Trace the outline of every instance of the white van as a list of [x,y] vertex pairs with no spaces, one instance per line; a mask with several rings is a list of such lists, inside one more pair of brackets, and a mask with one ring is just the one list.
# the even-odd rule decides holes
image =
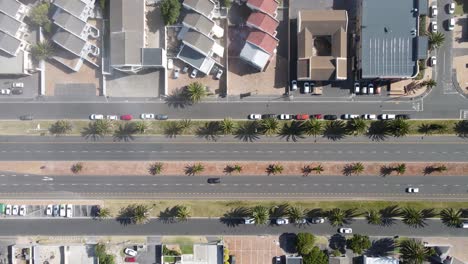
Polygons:
[[463,223],[459,226],[462,228],[468,228],[468,221],[464,221],[466,222],[461,222]]

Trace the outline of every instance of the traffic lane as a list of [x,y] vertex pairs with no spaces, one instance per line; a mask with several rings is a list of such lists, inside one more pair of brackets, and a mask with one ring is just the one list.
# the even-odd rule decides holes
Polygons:
[[301,160],[338,161],[342,160],[357,161],[462,161],[468,160],[467,144],[461,143],[426,144],[414,143],[377,144],[373,143],[343,143],[329,144],[299,143],[295,144],[287,143],[273,143],[255,144],[238,142],[240,143],[212,143],[208,144],[198,143],[194,144],[154,143],[139,144],[123,143],[111,143],[95,144],[91,143],[35,144],[0,144],[0,160],[156,160],[266,160]]
[[[36,219],[32,220],[22,219],[3,219],[0,223],[0,236],[21,236],[42,235],[55,236],[120,235],[124,236],[139,235],[145,236],[170,235],[278,235],[287,233],[310,232],[317,235],[330,235],[337,234],[339,227],[333,227],[327,223],[321,224],[312,224],[300,226],[292,225],[260,225],[262,226],[240,224],[235,220],[203,219],[189,219],[188,221],[171,223],[153,218],[146,224],[139,225],[125,224],[113,219],[105,220],[77,219]],[[445,236],[461,237],[468,236],[468,229],[448,228],[438,220],[427,220],[426,228],[412,228],[396,220],[393,225],[384,227],[376,225],[369,225],[366,220],[354,220],[351,224],[345,226],[353,228],[353,233],[363,234],[371,236],[409,236],[414,237],[437,236]]]

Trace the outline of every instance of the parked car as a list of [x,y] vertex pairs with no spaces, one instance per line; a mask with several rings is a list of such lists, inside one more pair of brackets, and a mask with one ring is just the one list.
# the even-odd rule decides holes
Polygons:
[[392,120],[396,118],[397,117],[393,114],[381,114],[379,117],[379,119],[384,120]]
[[341,119],[346,120],[359,118],[360,116],[356,114],[343,114],[341,117]]
[[419,193],[419,188],[410,187],[406,189],[406,192],[409,193]]
[[104,115],[100,114],[91,114],[90,117],[91,120],[99,120],[104,119]]
[[277,225],[282,225],[289,224],[289,219],[285,218],[277,218],[279,219],[275,219],[277,220],[275,221]]
[[173,59],[168,59],[167,62],[167,69],[171,70],[172,68],[173,70]]
[[5,208],[5,215],[11,215],[12,211],[12,205],[8,204],[7,204]]
[[359,94],[360,92],[360,86],[358,82],[357,81],[354,85],[354,92],[355,94]]
[[173,79],[178,79],[179,78],[179,74],[180,70],[178,69],[174,69],[173,72]]
[[13,215],[18,215],[19,211],[19,206],[17,205],[13,205],[12,214]]
[[361,94],[367,94],[367,87],[368,86],[364,85],[361,90]]
[[435,33],[436,31],[437,33],[438,28],[437,23],[436,21],[432,21],[431,24],[431,32]]
[[361,118],[368,120],[376,120],[377,118],[378,117],[374,114],[365,114],[361,116],[363,117]]
[[215,79],[219,80],[221,77],[223,73],[223,70],[221,69],[219,69],[216,74],[215,77]]
[[352,232],[352,228],[340,228],[339,231],[339,233],[347,234],[351,234]]
[[255,224],[255,219],[253,218],[244,218],[244,224]]
[[155,115],[151,113],[142,113],[140,117],[142,118],[140,119],[154,119]]
[[377,94],[381,94],[381,87],[376,87],[375,93]]
[[46,215],[48,216],[52,216],[53,205],[52,204],[48,204],[50,205],[47,205],[46,210]]
[[318,119],[322,119],[323,117],[323,115],[321,114],[315,114],[310,116],[312,117],[310,118]]
[[58,205],[53,205],[53,210],[52,214],[54,217],[59,216],[60,206]]
[[129,248],[125,248],[124,251],[125,254],[129,256],[135,257],[137,255],[137,251],[136,251],[133,249]]
[[307,223],[307,219],[303,218],[295,220],[295,222],[293,223],[298,224],[306,224]]
[[452,2],[448,4],[448,12],[449,14],[453,14],[455,10],[455,3]]
[[221,182],[220,178],[210,178],[206,181],[210,184],[217,184],[221,183]]
[[128,121],[132,120],[133,116],[132,118],[132,115],[128,114],[124,114],[126,115],[121,115],[120,118],[122,120]]
[[454,18],[451,18],[447,21],[448,25],[448,30],[451,31],[453,30],[455,26],[455,22]]
[[307,94],[310,93],[310,84],[307,82],[305,82],[304,85],[304,89],[303,93]]
[[0,94],[4,95],[8,95],[11,94],[11,90],[9,89],[1,89],[0,92]]
[[291,83],[291,91],[296,91],[297,89],[297,81],[296,80],[292,80]]
[[305,120],[309,119],[309,115],[307,114],[297,114],[296,116],[296,120]]
[[197,69],[193,69],[190,75],[190,78],[196,78],[198,71]]
[[19,95],[23,94],[23,89],[21,88],[14,88],[16,89],[11,89],[11,93],[15,95]]
[[368,90],[369,94],[374,94],[374,86],[371,82],[368,86]]
[[275,114],[263,114],[262,117],[262,119],[274,118],[275,120],[277,117],[277,115]]
[[280,114],[279,117],[280,120],[290,120],[292,119],[292,115],[288,114]]
[[23,115],[18,119],[23,120],[33,120],[34,116],[33,118],[33,115]]
[[253,120],[259,120],[261,119],[261,115],[259,114],[250,114],[248,117],[248,119]]
[[66,216],[66,208],[65,204],[62,204],[60,205],[59,216],[64,217]]
[[162,114],[157,114],[156,116],[155,114],[155,119],[158,120],[166,120],[168,119],[168,115]]
[[124,261],[126,262],[130,262],[131,263],[136,262],[136,258],[134,257],[125,257]]
[[111,120],[118,120],[118,116],[116,115],[108,115],[107,114],[106,119]]
[[26,214],[26,205],[21,205],[19,209],[19,215],[21,216],[25,216]]
[[324,118],[326,120],[337,120],[338,119],[337,115],[324,115],[323,119]]
[[436,5],[432,5],[434,6],[431,6],[431,17],[436,17],[438,13],[438,10]]
[[12,88],[24,88],[24,83],[20,82],[16,82],[12,83]]
[[324,223],[325,221],[326,220],[322,217],[315,217],[311,219],[311,223],[316,224]]
[[282,264],[282,261],[280,256],[275,256],[274,260],[275,262],[273,263],[278,264]]
[[410,119],[410,115],[404,114],[400,114],[395,116],[397,117],[395,118],[400,119]]
[[66,211],[66,217],[69,218],[73,216],[73,208],[72,204],[67,204]]
[[437,64],[437,60],[435,56],[431,56],[430,59],[430,64],[431,66],[435,66]]

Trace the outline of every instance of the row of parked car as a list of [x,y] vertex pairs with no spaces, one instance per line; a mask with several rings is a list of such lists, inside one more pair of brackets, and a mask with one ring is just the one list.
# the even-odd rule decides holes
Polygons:
[[[452,2],[446,5],[446,10],[448,14],[453,14],[455,11],[455,3]],[[455,22],[454,18],[451,18],[446,21],[447,25],[447,30],[451,31],[453,30],[455,26]],[[432,18],[436,18],[438,14],[438,9],[436,5],[432,5],[431,8],[431,16]],[[431,24],[431,31],[435,33],[436,32],[438,31],[438,26],[437,21],[432,21]]]
[[64,204],[56,205],[49,204],[46,208],[46,216],[61,217],[65,217],[69,218],[73,216],[73,208],[72,204]]
[[361,86],[359,82],[356,82],[354,85],[354,93],[357,94],[366,95],[379,94],[381,93],[381,89],[380,87],[376,87],[376,89],[372,83],[362,85]]
[[[116,115],[107,115],[105,116],[101,114],[91,114],[90,117],[91,120],[100,120],[104,119],[111,120],[123,120],[128,121],[133,119],[133,116],[129,114],[121,115],[120,116]],[[160,114],[146,113],[142,113],[140,116],[141,119],[146,120],[150,120],[154,119],[159,120],[166,120],[168,119],[168,115]]]
[[[337,120],[339,116],[328,114],[329,115],[315,114],[278,114],[280,115],[274,114],[250,114],[247,119],[254,120],[258,120],[270,118],[273,118],[281,120],[301,120],[316,119],[333,120]],[[391,114],[382,114],[378,115],[374,114],[365,114],[361,115],[355,114],[344,114],[339,117],[344,120],[355,119],[360,118],[370,120],[375,120],[379,119],[382,120],[405,119],[410,119],[410,116],[406,114],[397,114],[399,115]]]
[[9,94],[18,95],[23,94],[24,83],[20,82],[14,82],[13,84],[12,82],[11,88],[5,88],[0,90],[0,94],[3,95],[11,95]]
[[[297,224],[305,224],[309,223],[316,224],[320,224],[325,222],[325,218],[321,217],[315,217],[311,219],[309,219],[303,218],[295,221],[294,223]],[[274,223],[278,225],[283,225],[290,224],[290,222],[288,218],[278,218],[274,220]],[[255,219],[253,218],[244,218],[244,224],[255,224]]]
[[14,216],[18,215],[21,216],[25,216],[26,214],[26,205],[15,205],[7,204],[5,207],[5,209],[4,214],[9,216],[10,215]]

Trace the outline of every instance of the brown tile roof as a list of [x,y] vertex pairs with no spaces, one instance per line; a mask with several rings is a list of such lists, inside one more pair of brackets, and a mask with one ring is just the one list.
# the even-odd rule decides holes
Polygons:
[[273,53],[275,49],[278,44],[278,39],[277,39],[266,33],[261,31],[253,31],[249,33],[247,40],[247,41],[257,46],[265,51],[270,54],[274,54]]
[[272,35],[274,35],[274,33],[279,24],[279,21],[268,15],[260,12],[252,12],[247,21],[247,23],[251,24],[259,29],[264,31]]
[[347,14],[345,10],[300,10],[298,17],[298,32],[302,31],[304,28],[308,28],[313,34],[318,35],[332,35],[340,28],[344,28],[346,31],[347,21]]
[[255,7],[255,8],[260,10],[265,13],[272,15],[274,14],[278,6],[278,2],[277,2],[274,0],[248,0],[247,3],[248,4]]

